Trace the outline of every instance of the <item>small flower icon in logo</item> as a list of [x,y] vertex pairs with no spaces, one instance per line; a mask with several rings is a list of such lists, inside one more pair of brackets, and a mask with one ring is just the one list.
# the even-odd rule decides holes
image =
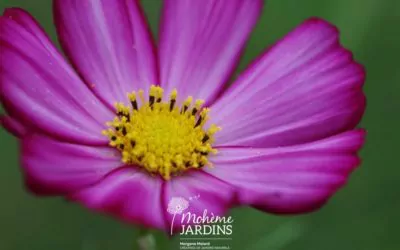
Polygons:
[[174,215],[176,214],[180,214],[189,207],[189,200],[188,202],[185,198],[179,197],[173,197],[169,202],[167,210],[169,213]]

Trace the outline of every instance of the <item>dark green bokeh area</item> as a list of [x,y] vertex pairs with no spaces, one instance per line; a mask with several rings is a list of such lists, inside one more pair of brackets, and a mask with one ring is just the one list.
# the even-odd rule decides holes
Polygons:
[[[361,125],[368,130],[367,142],[362,152],[363,164],[351,177],[347,186],[343,189],[321,210],[311,214],[293,217],[280,217],[267,214],[248,208],[233,209],[232,215],[235,220],[232,250],[261,250],[265,249],[288,250],[391,250],[400,249],[399,227],[400,217],[400,196],[399,192],[400,166],[398,158],[400,135],[400,32],[400,0],[271,0],[266,3],[263,15],[252,36],[240,66],[240,71],[266,47],[281,37],[309,16],[320,16],[337,25],[341,31],[343,44],[353,52],[358,61],[365,65],[367,70],[367,81],[365,87],[368,103],[367,110]],[[23,185],[18,163],[18,144],[16,139],[0,128],[0,249],[9,250],[66,250],[77,249],[88,250],[131,249],[138,233],[134,227],[95,213],[90,212],[76,204],[70,204],[60,198],[37,198],[26,192]],[[49,33],[53,40],[57,41],[53,25],[50,0],[0,0],[0,12],[6,7],[16,6],[25,8],[34,15]],[[160,0],[144,0],[143,3],[153,30],[157,30],[158,17],[161,5]],[[178,239],[169,240],[162,232],[155,232],[160,249],[178,249]]]

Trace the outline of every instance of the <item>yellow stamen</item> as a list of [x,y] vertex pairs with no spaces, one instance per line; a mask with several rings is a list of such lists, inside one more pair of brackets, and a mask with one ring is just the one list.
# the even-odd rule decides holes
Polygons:
[[[164,102],[163,97],[164,91],[161,87],[152,85],[150,88],[148,100],[145,99],[143,89],[136,92],[129,93],[128,98],[132,107],[126,106],[122,103],[116,103],[115,105],[117,116],[113,121],[105,123],[110,128],[101,132],[110,139],[109,145],[118,149],[121,153],[122,161],[126,164],[130,164],[139,166],[151,174],[160,175],[166,180],[189,169],[198,169],[206,165],[212,166],[208,159],[208,154],[216,154],[218,151],[211,146],[214,141],[213,137],[221,128],[213,124],[206,131],[203,127],[210,117],[208,115],[209,109],[202,107],[204,100],[196,100],[192,107],[193,97],[189,96],[180,107],[177,103],[177,90],[174,89],[169,96],[169,100]],[[140,104],[138,103],[137,94],[140,100]]]

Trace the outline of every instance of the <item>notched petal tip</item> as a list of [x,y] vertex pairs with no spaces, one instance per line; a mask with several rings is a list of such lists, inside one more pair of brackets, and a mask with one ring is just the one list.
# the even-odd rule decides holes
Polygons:
[[[362,89],[365,82],[366,72],[364,66],[357,62],[352,53],[341,44],[337,27],[325,20],[317,17],[313,17],[305,21],[263,53],[236,81],[229,89],[212,107],[213,112],[212,117],[214,123],[220,124],[225,129],[217,135],[216,145],[276,146],[293,145],[327,137],[354,128],[360,121],[364,113],[366,101]],[[308,133],[311,129],[316,131]]]
[[364,81],[365,79],[366,71],[365,66],[361,64],[355,59],[354,54],[353,52],[348,49],[344,47],[340,40],[340,33],[341,33],[338,27],[332,23],[320,17],[313,17],[306,19],[302,24],[297,27],[300,28],[304,25],[307,26],[315,26],[319,28],[317,29],[324,29],[333,32],[337,37],[337,41],[336,41],[338,49],[342,49],[343,53],[348,54],[348,57],[353,60],[350,60],[359,68],[360,74],[364,75]]
[[21,8],[15,7],[4,8],[2,15],[1,13],[1,16],[8,17],[12,17],[16,15],[17,14],[18,14],[22,13],[27,14],[27,11]]
[[9,8],[5,8],[3,12],[0,16],[0,21],[3,20],[12,20],[18,22],[16,23],[20,23],[21,19],[26,18],[33,20],[33,19],[30,13],[27,11],[21,8],[16,7],[13,7]]
[[300,26],[304,25],[308,25],[319,26],[319,27],[327,29],[334,32],[338,34],[340,33],[340,31],[337,26],[336,26],[330,22],[320,17],[316,17],[315,15],[315,17],[311,17],[305,20]]
[[28,129],[20,122],[13,118],[9,116],[4,115],[0,115],[0,126],[4,128],[10,133],[16,137],[20,138],[27,134],[28,133]]

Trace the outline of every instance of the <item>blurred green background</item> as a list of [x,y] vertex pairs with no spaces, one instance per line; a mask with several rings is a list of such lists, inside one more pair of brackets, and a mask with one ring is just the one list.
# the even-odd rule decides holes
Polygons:
[[[249,208],[233,209],[232,214],[235,220],[232,249],[243,250],[262,250],[266,249],[287,250],[391,250],[400,249],[399,227],[400,223],[400,166],[399,162],[400,120],[400,0],[271,0],[266,3],[263,15],[251,38],[240,66],[240,70],[267,46],[285,34],[306,18],[313,16],[323,17],[338,26],[341,31],[343,44],[354,52],[355,56],[367,68],[367,81],[365,87],[368,103],[367,111],[361,125],[368,130],[367,143],[362,152],[363,166],[353,174],[347,187],[343,189],[321,210],[312,214],[294,217],[279,217],[265,214]],[[138,232],[132,227],[101,215],[92,213],[75,204],[70,204],[59,198],[37,198],[27,193],[24,189],[18,164],[18,142],[1,128],[0,133],[0,193],[1,197],[0,214],[0,249],[11,250],[64,250],[78,249],[87,250],[131,249]],[[35,16],[56,42],[56,35],[52,21],[51,0],[0,0],[0,12],[6,7],[16,6],[25,8]],[[153,30],[157,30],[161,0],[143,0],[143,4]],[[178,239],[169,240],[162,232],[155,232],[160,249],[178,249]]]

